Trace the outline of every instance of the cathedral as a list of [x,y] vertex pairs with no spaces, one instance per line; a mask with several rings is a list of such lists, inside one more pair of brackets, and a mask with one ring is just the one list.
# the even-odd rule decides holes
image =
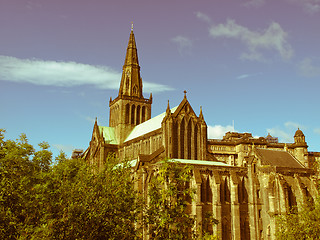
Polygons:
[[[320,152],[308,152],[308,146],[303,133],[299,128],[293,137],[293,143],[280,143],[277,138],[270,135],[264,137],[254,138],[251,133],[228,132],[222,139],[207,139],[207,127],[202,110],[198,116],[194,111],[185,94],[179,105],[171,108],[169,102],[164,113],[151,118],[151,109],[153,101],[152,94],[147,99],[143,95],[143,87],[134,33],[132,28],[129,39],[126,53],[118,96],[114,99],[110,98],[109,126],[101,126],[95,121],[91,140],[88,149],[83,153],[83,157],[89,162],[102,167],[105,160],[110,153],[114,154],[120,159],[130,160],[135,176],[137,189],[143,192],[147,191],[149,182],[154,170],[155,163],[166,158],[177,162],[182,165],[189,164],[193,166],[191,186],[197,191],[189,207],[190,213],[195,217],[197,226],[201,227],[202,220],[206,213],[210,213],[220,222],[216,225],[210,226],[207,230],[218,234],[218,238],[224,240],[275,239],[276,223],[276,215],[289,212],[291,208],[295,207],[299,208],[310,199],[315,199],[318,193],[315,182],[315,173],[312,167],[314,162],[320,159]],[[145,234],[145,239],[149,239],[149,235]]]

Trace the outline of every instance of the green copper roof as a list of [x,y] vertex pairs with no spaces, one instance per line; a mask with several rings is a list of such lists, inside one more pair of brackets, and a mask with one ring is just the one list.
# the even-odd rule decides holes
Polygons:
[[[163,113],[144,122],[134,127],[134,128],[126,139],[125,142],[129,141],[136,138],[144,135],[148,133],[161,128],[161,125],[162,121],[166,114],[166,112]],[[178,106],[177,106],[173,108],[172,107],[171,112],[174,113]]]
[[113,127],[111,127],[99,126],[99,130],[101,134],[102,131],[104,139],[106,143],[113,144],[118,144],[118,143],[115,137],[115,131]]
[[222,162],[211,161],[199,160],[180,159],[170,159],[169,161],[180,163],[186,164],[199,165],[216,166],[222,166],[231,167],[233,166]]

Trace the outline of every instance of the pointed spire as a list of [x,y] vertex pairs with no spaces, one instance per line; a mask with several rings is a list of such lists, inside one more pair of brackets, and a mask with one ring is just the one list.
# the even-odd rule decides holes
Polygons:
[[142,92],[142,80],[140,76],[140,68],[139,64],[137,51],[135,37],[133,31],[133,25],[132,25],[128,44],[126,54],[125,61],[123,67],[122,75],[119,92],[119,96],[125,95],[128,96],[133,96],[141,98],[143,97]]
[[184,92],[184,98],[186,98],[187,91],[185,89]]
[[168,112],[166,113],[171,112],[169,103],[169,99],[168,101],[166,112]]
[[95,128],[98,129],[97,118],[96,116],[94,126],[94,130]]
[[204,120],[203,114],[202,111],[202,106],[200,106],[200,111],[199,118],[200,120]]
[[[124,66],[129,65],[133,65],[139,66],[138,60],[138,56],[137,51],[135,37],[133,31],[133,29],[132,27],[131,31],[127,48],[127,51]],[[133,27],[133,24],[132,26]]]

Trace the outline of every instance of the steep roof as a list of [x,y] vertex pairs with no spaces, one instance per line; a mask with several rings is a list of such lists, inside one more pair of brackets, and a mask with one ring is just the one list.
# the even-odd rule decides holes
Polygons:
[[279,167],[298,168],[304,168],[304,166],[296,159],[289,153],[285,151],[256,148],[255,150],[258,156],[260,157],[262,166],[263,165],[270,165]]
[[111,144],[118,144],[118,143],[115,136],[115,129],[112,127],[99,126],[99,130],[100,134],[102,132],[105,142]]
[[[166,114],[166,112],[163,113],[144,122],[134,127],[134,128],[124,142],[127,142],[131,140],[144,135],[151,132],[161,128],[161,125],[162,121]],[[171,113],[173,113],[176,111],[177,107],[175,107],[171,109]]]

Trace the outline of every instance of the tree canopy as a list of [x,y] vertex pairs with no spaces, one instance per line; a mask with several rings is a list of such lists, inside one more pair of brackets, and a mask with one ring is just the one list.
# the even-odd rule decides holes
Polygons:
[[143,231],[147,231],[153,239],[188,239],[197,238],[197,231],[195,227],[195,219],[186,211],[193,196],[193,190],[189,187],[191,167],[186,166],[182,167],[172,162],[165,161],[158,165],[150,184],[147,201],[142,198],[134,189],[132,170],[125,162],[121,162],[113,156],[108,157],[102,170],[98,170],[81,159],[68,159],[65,153],[61,152],[54,160],[48,143],[44,142],[39,144],[40,150],[36,150],[29,142],[25,134],[21,134],[20,138],[16,140],[5,140],[4,130],[0,130],[0,239],[141,239]]
[[[276,235],[277,239],[282,240],[294,240],[298,239],[309,240],[313,240],[320,239],[320,200],[319,195],[315,200],[310,196],[306,204],[305,204],[298,209],[294,208],[289,213],[281,215],[277,218],[277,231]],[[314,162],[314,168],[317,173],[316,176],[318,176],[317,181],[317,187],[318,191],[320,190],[319,186],[319,172],[320,168],[319,162]]]
[[140,237],[134,224],[138,215],[139,207],[131,181],[130,171],[124,167],[113,168],[118,163],[115,158],[110,157],[104,170],[97,172],[80,159],[67,159],[63,152],[56,158],[56,162],[52,165],[52,154],[49,150],[49,144],[44,142],[39,144],[41,150],[37,151],[28,142],[26,137],[23,133],[20,138],[15,141],[9,140],[4,140],[4,131],[0,130],[0,239],[134,239]]

